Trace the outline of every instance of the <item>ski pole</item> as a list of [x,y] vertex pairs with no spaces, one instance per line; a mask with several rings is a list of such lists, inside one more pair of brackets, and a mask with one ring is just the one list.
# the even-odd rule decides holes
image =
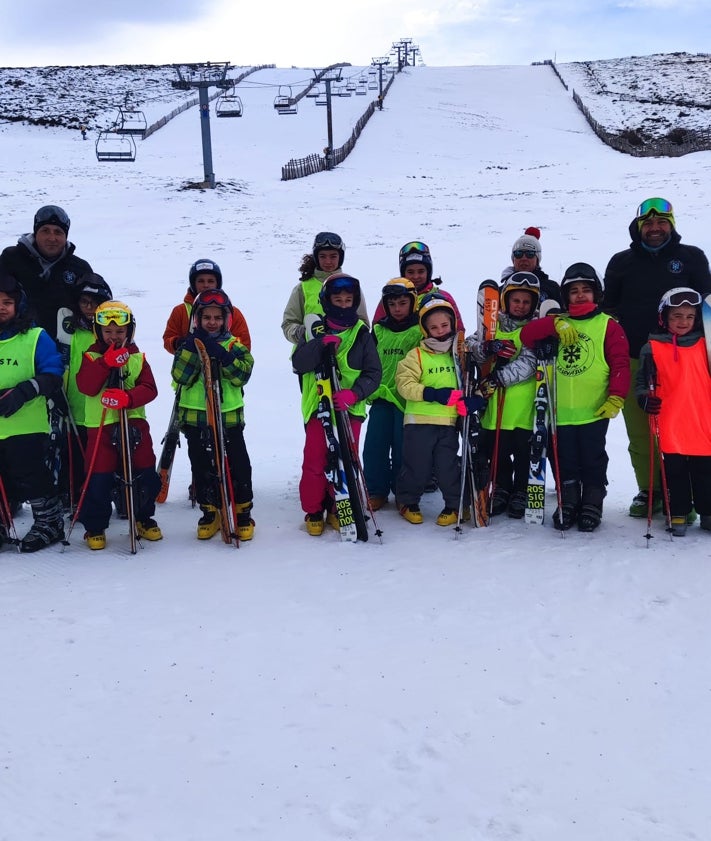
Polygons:
[[[661,486],[663,501],[663,506],[665,509],[667,528],[671,539],[671,528],[672,530],[670,499],[666,474],[664,455],[661,445],[660,434],[659,419],[657,415],[649,415],[650,429],[655,441],[659,459]],[[648,493],[648,518],[651,518],[650,510],[652,503],[652,492],[651,488],[653,471],[653,468],[650,472],[650,489]],[[650,378],[649,385],[649,393],[654,396],[656,387],[653,379]],[[650,447],[651,456],[653,465],[654,448]]]
[[[558,510],[562,513],[562,488],[560,476],[560,469],[558,455],[557,418],[557,378],[556,373],[557,367],[555,357],[549,371],[548,361],[544,366],[544,377],[549,395],[548,419],[550,427],[551,451]],[[565,539],[565,530],[560,530],[561,537]]]
[[70,545],[69,539],[80,514],[88,488],[89,482],[93,473],[106,416],[107,408],[103,407],[99,425],[97,430],[97,434],[90,460],[80,494],[76,509],[73,515],[65,538],[62,542],[63,546],[62,553],[65,547]]
[[499,450],[501,427],[506,391],[503,387],[499,386],[496,391],[497,397],[497,410],[492,459],[490,467],[488,487],[487,512],[491,515],[493,504],[493,498],[496,487],[496,476],[498,471],[499,457]]
[[2,476],[0,476],[0,519],[7,532],[10,542],[17,546],[17,552],[21,551],[19,538],[14,524],[14,520]]

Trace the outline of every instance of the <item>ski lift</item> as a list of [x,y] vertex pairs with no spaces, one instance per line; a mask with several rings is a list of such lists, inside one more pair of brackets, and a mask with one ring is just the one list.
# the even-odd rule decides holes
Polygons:
[[243,105],[240,97],[232,89],[219,95],[216,102],[215,109],[215,113],[216,117],[243,117]]
[[96,156],[98,161],[117,162],[121,161],[132,162],[136,160],[136,145],[132,135],[125,132],[121,133],[116,126],[103,130],[98,135],[95,145]]
[[142,111],[124,106],[125,107],[119,107],[119,111],[115,131],[120,134],[144,136],[147,126],[147,119]]
[[320,88],[316,85],[309,89],[310,90],[306,93],[306,97],[311,98],[317,98],[321,93]]
[[367,88],[371,90],[377,90],[378,88],[378,83],[377,78],[371,76],[371,80],[367,83]]
[[320,92],[315,100],[315,104],[318,106],[327,106],[327,96],[325,92]]
[[291,87],[287,86],[279,86],[279,92],[274,101],[274,107],[279,115],[286,114],[297,114],[297,103],[293,100]]
[[351,80],[349,80],[346,85],[346,89],[350,92],[352,93],[356,91],[356,83]]
[[364,82],[359,82],[356,91],[356,95],[366,95],[367,93],[367,84]]

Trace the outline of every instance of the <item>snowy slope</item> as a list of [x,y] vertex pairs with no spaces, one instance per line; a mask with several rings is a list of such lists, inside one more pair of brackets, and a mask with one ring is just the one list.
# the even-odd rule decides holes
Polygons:
[[[338,230],[348,245],[345,268],[360,278],[371,313],[384,283],[397,274],[397,249],[407,240],[420,237],[431,245],[436,268],[473,329],[475,286],[507,265],[511,244],[527,224],[542,227],[543,267],[556,278],[573,260],[589,260],[602,272],[611,253],[627,246],[627,226],[640,199],[659,193],[672,199],[683,239],[709,249],[706,215],[711,156],[706,153],[673,160],[628,159],[596,140],[554,74],[546,67],[420,68],[402,73],[345,164],[332,172],[284,184],[278,178],[285,159],[322,148],[326,116],[307,99],[294,118],[274,114],[272,88],[250,90],[242,120],[212,120],[214,170],[223,187],[207,192],[180,189],[202,175],[197,113],[188,111],[141,145],[135,165],[98,164],[91,145],[69,131],[0,126],[0,234],[5,245],[29,228],[34,210],[46,201],[60,203],[72,216],[71,240],[137,313],[137,340],[155,371],[161,395],[148,409],[156,445],[168,419],[170,359],[160,339],[170,308],[182,298],[191,261],[207,255],[221,263],[227,289],[249,320],[256,366],[246,393],[247,439],[254,467],[256,537],[238,550],[193,539],[197,516],[185,498],[189,472],[185,449],[178,451],[171,496],[157,514],[166,539],[128,555],[125,523],[113,522],[106,552],[90,554],[77,527],[70,547],[22,557],[4,548],[0,561],[0,627],[4,662],[0,707],[0,837],[5,841],[214,841],[249,840],[466,841],[665,841],[707,838],[710,823],[707,642],[711,540],[696,528],[672,543],[658,520],[648,549],[643,524],[625,515],[634,487],[621,418],[610,424],[610,489],[603,524],[596,534],[558,533],[499,518],[489,530],[468,530],[458,539],[432,522],[442,503],[437,494],[424,497],[425,525],[409,526],[389,507],[378,514],[384,542],[342,546],[334,532],[315,540],[305,535],[297,492],[303,435],[296,382],[279,327],[282,310],[316,230]],[[288,85],[308,71],[269,71]]]

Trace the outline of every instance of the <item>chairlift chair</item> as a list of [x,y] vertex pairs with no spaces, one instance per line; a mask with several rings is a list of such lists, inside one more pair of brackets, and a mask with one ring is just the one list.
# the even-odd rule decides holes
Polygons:
[[137,135],[143,136],[147,127],[147,121],[143,112],[139,110],[119,107],[119,115],[118,124],[115,130],[118,134]]
[[359,83],[356,90],[356,95],[366,95],[367,93],[367,84],[364,82],[359,82]]
[[376,78],[372,77],[370,81],[368,82],[367,87],[368,89],[373,90],[377,90],[378,88],[378,82]]
[[318,94],[317,98],[315,100],[315,104],[318,106],[327,106],[327,97],[325,92],[323,92]]
[[275,98],[274,103],[274,107],[279,115],[286,114],[297,114],[297,104],[293,99],[291,87],[287,86],[280,86],[278,95]]
[[319,86],[312,86],[306,94],[306,98],[314,98],[318,97],[321,93]]
[[215,117],[243,117],[243,105],[240,97],[233,92],[226,92],[217,97],[215,108]]
[[136,145],[131,133],[119,132],[117,127],[100,131],[95,144],[96,157],[99,162],[134,162],[136,158]]

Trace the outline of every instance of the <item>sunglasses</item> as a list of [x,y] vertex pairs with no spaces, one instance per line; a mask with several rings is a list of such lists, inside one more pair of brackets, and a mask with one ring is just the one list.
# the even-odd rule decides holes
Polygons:
[[673,211],[672,204],[667,200],[660,198],[650,198],[641,203],[637,210],[637,219],[644,218],[650,214],[655,213],[662,216],[669,215],[673,215]]
[[128,326],[131,322],[132,315],[128,310],[119,308],[106,308],[96,312],[94,315],[95,322],[101,326],[108,326],[112,323],[118,326]]
[[405,244],[401,249],[399,255],[401,259],[410,254],[416,253],[425,255],[429,255],[430,253],[429,247],[424,243],[420,241],[413,241]]
[[70,219],[63,209],[54,205],[48,205],[39,209],[35,215],[34,221],[36,226],[51,223],[57,223],[69,227],[70,223]]
[[684,290],[670,293],[666,297],[665,305],[675,307],[685,304],[693,306],[699,306],[702,302],[701,294],[693,290]]
[[537,256],[536,250],[527,250],[517,249],[513,251],[513,257],[517,259],[524,257],[529,258],[533,258]]
[[313,249],[315,250],[322,249],[334,249],[336,250],[345,249],[345,245],[341,237],[337,234],[330,232],[322,232],[315,237]]

